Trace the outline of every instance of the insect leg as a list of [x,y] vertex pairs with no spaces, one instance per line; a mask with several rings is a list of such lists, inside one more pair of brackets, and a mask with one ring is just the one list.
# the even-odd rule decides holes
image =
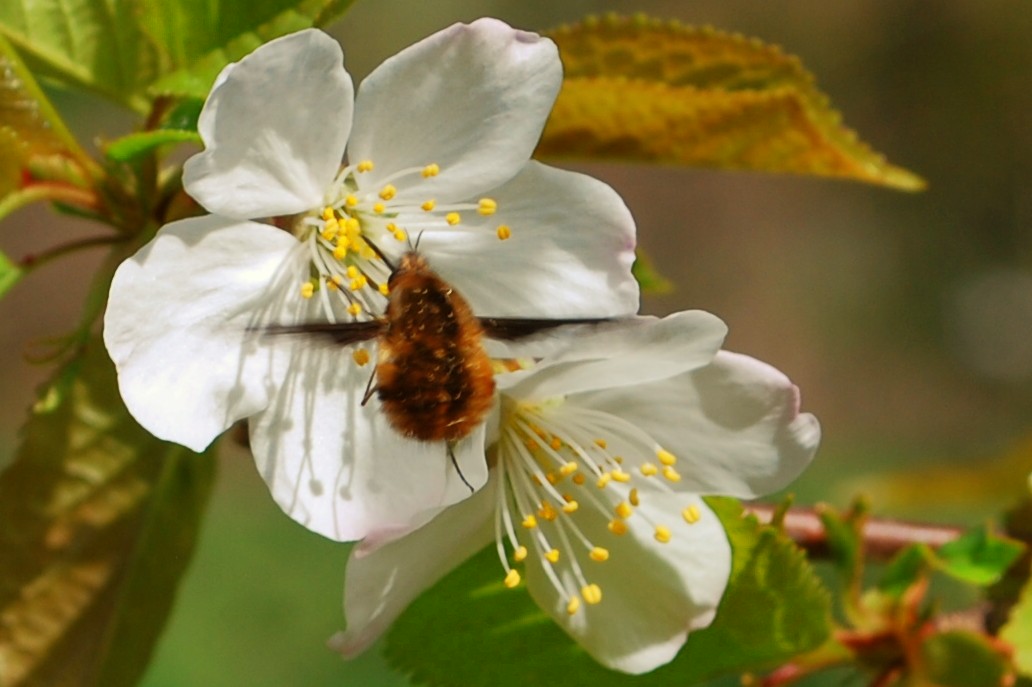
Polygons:
[[371,373],[361,402],[361,406],[365,406],[377,389],[373,385],[373,380],[375,379],[376,371],[375,365]]
[[471,495],[475,491],[471,484],[467,481],[458,464],[454,452],[454,448],[455,442],[451,441],[447,441],[447,451],[452,464],[463,483],[469,488]]

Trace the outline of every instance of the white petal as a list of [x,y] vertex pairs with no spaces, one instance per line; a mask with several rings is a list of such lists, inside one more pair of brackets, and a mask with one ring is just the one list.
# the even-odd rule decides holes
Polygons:
[[505,395],[519,400],[532,401],[599,389],[628,388],[621,393],[638,397],[642,385],[652,381],[665,379],[708,364],[717,353],[727,330],[721,319],[702,311],[688,311],[671,315],[661,320],[653,318],[638,318],[598,326],[560,353],[545,359],[528,372],[498,376],[498,387]]
[[269,288],[288,263],[298,241],[285,232],[269,226],[209,216],[178,221],[162,228],[153,240],[119,267],[112,282],[104,327],[104,341],[117,368],[120,393],[133,416],[154,435],[200,451],[232,423],[265,407],[269,401],[268,376],[275,373],[271,351],[247,341],[254,336],[248,332],[259,312],[271,306]]
[[[406,438],[390,426],[374,395],[364,407],[361,402],[373,365],[357,366],[352,359],[353,347],[330,347],[306,340],[294,347],[289,371],[268,408],[250,420],[251,445],[258,468],[276,501],[290,516],[309,529],[337,541],[357,540],[380,530],[403,530],[426,521],[436,510],[470,496],[470,491],[453,467],[444,442],[425,442]],[[455,456],[464,477],[477,489],[487,480],[483,425],[455,446]]]
[[[470,210],[459,226],[423,232],[419,246],[435,270],[462,293],[479,316],[557,318],[619,317],[635,314],[639,304],[638,284],[631,273],[635,244],[635,225],[629,211],[613,189],[592,177],[529,162],[513,180],[489,194],[499,204],[497,214],[485,218]],[[509,240],[499,240],[496,230],[501,224],[512,228]]]
[[774,368],[747,356],[721,351],[710,365],[677,377],[637,387],[600,390],[569,398],[568,402],[614,414],[638,427],[679,458],[676,467],[683,479],[676,487],[692,492],[749,498],[779,490],[796,478],[812,459],[820,439],[819,423],[811,414],[799,412],[799,391],[786,376]]
[[330,647],[347,657],[353,657],[368,648],[378,638],[415,598],[487,544],[493,538],[492,515],[496,499],[494,482],[489,482],[487,486],[471,498],[446,510],[426,526],[399,540],[383,545],[364,541],[353,550],[346,569],[344,593],[344,610],[348,628],[330,639]]
[[354,128],[348,152],[352,161],[371,159],[377,167],[362,180],[374,185],[385,175],[405,168],[439,164],[440,175],[408,186],[398,185],[400,199],[416,194],[441,201],[460,201],[502,184],[516,174],[532,153],[561,84],[562,72],[555,44],[532,33],[516,30],[495,19],[480,19],[468,25],[458,23],[425,39],[385,61],[361,83],[357,99]]
[[293,214],[318,207],[341,164],[352,119],[353,85],[343,66],[343,54],[338,43],[322,32],[311,28],[271,41],[224,70],[204,105],[198,124],[206,149],[188,160],[184,168],[184,187],[188,193],[210,212],[241,219]]
[[[626,521],[630,531],[619,537],[608,534],[605,518],[598,514],[578,519],[578,524],[593,543],[607,547],[610,559],[601,563],[586,559],[580,565],[589,583],[597,584],[602,590],[602,602],[592,605],[582,602],[578,611],[570,615],[565,603],[537,565],[528,565],[526,577],[529,591],[537,603],[598,662],[609,668],[639,675],[673,660],[690,631],[710,625],[727,584],[731,567],[731,549],[719,520],[699,498],[641,489],[641,507]],[[681,509],[695,504],[701,519],[689,526],[682,518]],[[654,524],[664,524],[673,536],[665,545],[654,538]]]

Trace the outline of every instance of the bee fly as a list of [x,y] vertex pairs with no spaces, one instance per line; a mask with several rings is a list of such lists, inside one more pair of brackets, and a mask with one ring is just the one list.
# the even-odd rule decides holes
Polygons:
[[430,268],[425,258],[413,250],[403,255],[388,279],[388,303],[384,317],[361,322],[300,324],[268,327],[264,330],[273,333],[304,333],[327,337],[342,346],[375,338],[378,342],[377,363],[361,404],[366,404],[375,392],[391,426],[404,436],[424,441],[446,441],[452,464],[467,487],[474,490],[459,469],[453,450],[456,443],[467,436],[482,422],[492,405],[495,385],[491,361],[481,343],[483,336],[507,340],[517,339],[561,325],[603,322],[605,318],[581,319],[477,318],[465,298]]

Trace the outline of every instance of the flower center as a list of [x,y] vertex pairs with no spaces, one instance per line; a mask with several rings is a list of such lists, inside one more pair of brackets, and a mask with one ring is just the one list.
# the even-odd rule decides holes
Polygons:
[[[300,295],[306,299],[319,297],[326,319],[333,324],[340,319],[365,319],[383,313],[389,293],[387,285],[392,269],[385,255],[397,253],[397,242],[409,242],[406,250],[412,250],[411,237],[429,229],[455,227],[463,222],[464,213],[474,212],[485,217],[495,214],[498,207],[494,199],[482,198],[477,202],[440,205],[431,197],[414,201],[403,192],[406,181],[435,177],[442,171],[436,163],[401,170],[380,181],[378,189],[361,184],[363,175],[375,168],[372,161],[364,160],[343,167],[326,193],[323,207],[304,216],[295,227],[295,234],[309,253],[310,271],[300,286]],[[502,241],[512,235],[509,227],[502,225],[495,230]]]
[[[671,485],[682,479],[675,469],[676,457],[637,428],[618,417],[555,400],[541,404],[515,404],[507,410],[500,431],[499,455],[500,484],[495,524],[497,553],[506,572],[505,585],[513,589],[521,582],[518,566],[534,555],[571,616],[583,606],[601,603],[602,591],[592,567],[623,555],[628,556],[642,549],[620,545],[620,539],[629,533],[663,544],[672,541],[678,527],[689,527],[701,518],[699,507],[690,504],[679,514],[667,514],[648,509],[646,503],[653,493],[672,492]],[[615,564],[637,564],[642,561],[623,560]]]

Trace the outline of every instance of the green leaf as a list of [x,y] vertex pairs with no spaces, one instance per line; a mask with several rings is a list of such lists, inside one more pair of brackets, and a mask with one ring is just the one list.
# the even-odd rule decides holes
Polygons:
[[501,585],[496,551],[491,546],[436,585],[413,604],[395,624],[388,637],[387,658],[395,666],[411,674],[418,683],[437,686],[502,687],[542,684],[559,679],[565,687],[605,687],[613,684],[652,687],[686,684],[725,672],[758,668],[783,660],[819,645],[829,634],[829,602],[802,551],[780,533],[742,516],[741,505],[731,499],[710,499],[709,503],[725,525],[734,552],[730,585],[712,627],[693,633],[675,661],[646,675],[632,677],[604,669],[580,650],[524,593],[506,589]]
[[[218,72],[229,63],[238,60],[262,44],[282,35],[314,26],[322,26],[343,13],[355,0],[261,0],[257,2],[242,3],[231,0],[193,0],[169,3],[164,0],[148,0],[154,9],[144,14],[144,22],[148,34],[167,49],[174,69],[149,87],[150,94],[205,99]],[[214,30],[206,36],[195,31],[198,22]]]
[[915,684],[933,684],[939,687],[986,687],[1003,685],[1008,670],[1003,656],[996,651],[985,636],[967,631],[953,631],[934,635],[924,642],[921,647],[922,665],[928,681]]
[[0,477],[0,609],[0,655],[5,687],[52,684],[73,684],[88,687],[128,687],[138,681],[169,612],[177,584],[189,561],[214,475],[214,459],[155,439],[131,420],[118,395],[113,367],[98,339],[90,339],[81,355],[62,369],[42,393],[23,432],[23,442],[13,463]]
[[1014,540],[993,534],[984,526],[980,526],[966,532],[959,538],[940,547],[937,552],[936,557],[939,568],[951,576],[977,586],[988,586],[998,581],[1010,566],[1024,551],[1024,545]]
[[632,266],[632,273],[643,293],[648,294],[665,294],[673,290],[673,283],[657,271],[651,259],[640,246],[639,246],[636,250],[636,259]]
[[930,566],[929,561],[930,557],[928,548],[923,545],[911,545],[899,552],[884,570],[877,586],[880,591],[898,600],[904,593],[909,588],[926,574]]
[[3,253],[0,253],[0,298],[19,281],[22,275],[22,270],[8,259]]
[[851,510],[843,514],[826,505],[819,508],[818,513],[825,530],[830,557],[847,587],[858,590],[863,564],[862,538],[861,530],[866,519],[867,507],[865,503],[857,502]]
[[1014,650],[1013,661],[1018,670],[1025,676],[1032,677],[1032,584],[1026,586],[1017,604],[1012,609],[1008,620],[1001,630],[999,635],[1001,639],[1011,644]]
[[201,143],[200,136],[195,131],[172,129],[157,129],[152,131],[141,132],[127,135],[112,142],[105,149],[106,156],[114,161],[123,162],[128,162],[148,153],[161,146],[175,143],[192,142]]
[[727,33],[641,17],[606,16],[548,32],[559,47],[565,70],[564,84],[539,146],[539,155],[642,161],[705,167],[832,176],[913,191],[923,189],[925,182],[911,172],[890,164],[841,123],[841,118],[798,59],[758,40]]

